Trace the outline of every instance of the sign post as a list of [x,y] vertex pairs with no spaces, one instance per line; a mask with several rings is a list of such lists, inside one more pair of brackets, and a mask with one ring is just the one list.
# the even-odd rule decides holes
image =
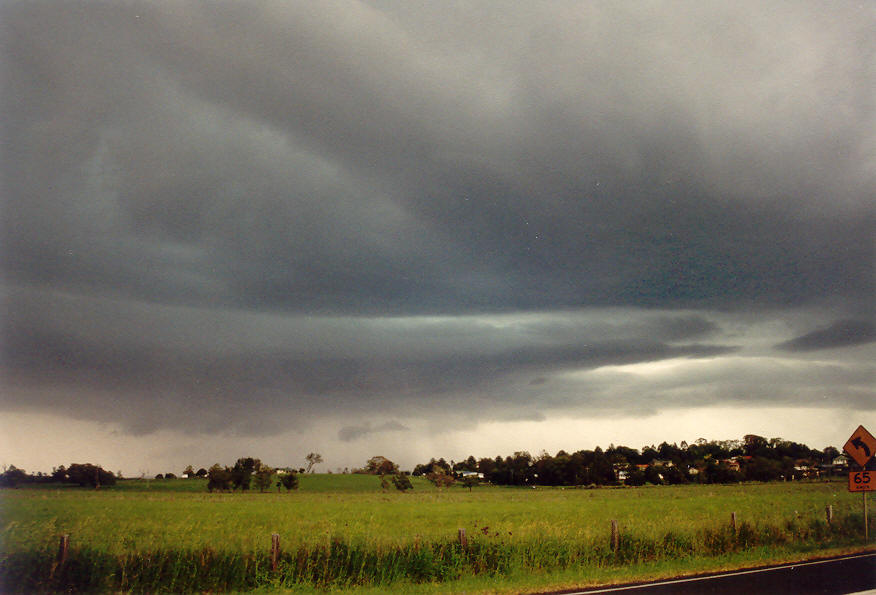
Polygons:
[[859,425],[842,449],[851,456],[860,466],[862,470],[849,472],[849,481],[848,488],[849,492],[861,492],[863,500],[865,542],[869,542],[868,506],[867,492],[876,490],[876,472],[868,471],[864,468],[876,453],[876,438],[861,425]]

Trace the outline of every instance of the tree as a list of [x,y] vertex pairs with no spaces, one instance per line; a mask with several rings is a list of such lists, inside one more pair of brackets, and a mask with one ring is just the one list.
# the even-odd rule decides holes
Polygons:
[[262,463],[255,472],[254,475],[254,481],[256,488],[258,488],[260,492],[264,492],[271,485],[274,469]]
[[413,489],[413,486],[409,478],[405,474],[399,473],[395,473],[392,478],[392,482],[396,489],[403,492],[409,489]]
[[115,477],[112,473],[105,470],[98,466],[89,463],[83,464],[74,463],[69,466],[66,474],[70,482],[79,484],[82,487],[88,486],[97,489],[102,486],[109,486],[115,484]]
[[195,476],[195,472],[192,466],[193,465],[188,465],[184,470],[181,475],[191,478]]
[[399,471],[397,465],[388,459],[382,456],[375,456],[368,460],[365,469],[368,474],[382,475],[390,475]]
[[208,475],[208,471],[207,470],[203,468],[199,468],[197,472],[196,471],[196,476],[202,478],[207,476]]
[[452,475],[439,471],[435,472],[429,473],[426,476],[427,479],[437,487],[441,488],[444,487],[448,487],[454,484],[455,480]]
[[240,489],[243,491],[249,490],[251,479],[253,474],[261,465],[261,460],[250,457],[239,458],[231,470],[231,478],[233,489]]
[[20,484],[25,482],[30,478],[24,470],[16,468],[14,465],[10,465],[0,476],[0,487],[15,487]]
[[51,476],[53,482],[62,483],[68,481],[67,471],[64,465],[62,465],[53,469]]
[[207,473],[208,481],[208,491],[213,492],[214,490],[223,491],[228,491],[231,489],[232,479],[232,474],[231,470],[218,464],[214,464]]
[[307,463],[306,473],[310,473],[314,466],[323,462],[323,457],[318,453],[312,452],[305,456]]
[[461,482],[463,486],[468,488],[471,493],[473,487],[479,486],[479,479],[477,475],[466,475],[462,478]]
[[286,473],[280,476],[280,484],[286,488],[287,492],[293,490],[297,490],[299,485],[299,480],[297,474],[294,470]]
[[840,455],[840,451],[835,447],[831,446],[828,446],[823,450],[821,462],[825,464],[831,464],[834,459]]
[[646,474],[635,465],[630,465],[628,468],[627,476],[624,483],[629,486],[643,486],[646,482]]
[[[744,436],[743,440],[744,444],[744,453],[749,456],[765,456],[769,444],[766,438],[753,434],[749,434]],[[776,441],[780,441],[782,439],[776,439]]]

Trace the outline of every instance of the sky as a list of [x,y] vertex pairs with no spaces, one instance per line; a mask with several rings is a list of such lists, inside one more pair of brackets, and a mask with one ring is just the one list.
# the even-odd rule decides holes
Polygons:
[[867,2],[388,2],[34,2],[0,3],[0,296],[0,463],[35,471],[86,461],[133,477],[258,457],[275,466],[303,466],[308,451],[323,454],[322,471],[357,467],[379,454],[409,468],[432,457],[460,458],[654,444],[759,435],[840,448],[859,423],[876,432],[876,313],[874,309],[876,138],[876,4]]

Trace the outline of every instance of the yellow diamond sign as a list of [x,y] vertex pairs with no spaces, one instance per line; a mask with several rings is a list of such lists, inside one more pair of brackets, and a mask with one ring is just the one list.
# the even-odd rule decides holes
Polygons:
[[876,454],[876,439],[863,426],[859,426],[845,444],[843,450],[847,453],[862,467]]

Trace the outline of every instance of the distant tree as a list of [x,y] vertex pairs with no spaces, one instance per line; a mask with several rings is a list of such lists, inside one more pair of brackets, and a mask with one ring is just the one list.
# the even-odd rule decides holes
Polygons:
[[770,481],[778,478],[781,474],[781,463],[761,456],[753,456],[745,464],[742,470],[745,479],[749,481]]
[[51,476],[52,481],[55,482],[62,483],[68,481],[67,471],[64,465],[62,465],[53,469]]
[[260,459],[249,457],[239,458],[231,470],[233,489],[244,491],[249,490],[253,473],[262,465]]
[[661,472],[662,468],[654,465],[650,465],[645,469],[644,474],[647,482],[651,483],[655,485],[661,485],[664,483],[663,476]]
[[688,483],[689,479],[679,466],[675,465],[660,469],[663,476],[665,483],[673,485]]
[[159,473],[155,475],[154,479],[158,480],[160,479],[164,479],[164,475],[160,473]]
[[391,475],[398,472],[398,468],[397,465],[388,459],[382,456],[375,456],[367,461],[365,469],[367,473],[379,475]]
[[169,472],[164,475],[165,480],[166,479],[176,479],[177,477],[174,473],[170,472]]
[[191,478],[195,476],[195,472],[192,466],[193,465],[188,465],[183,471],[181,475]]
[[627,476],[624,481],[625,485],[632,486],[643,486],[646,482],[646,476],[644,472],[634,465],[630,465],[627,472]]
[[[764,456],[769,446],[767,439],[761,436],[752,434],[744,435],[743,442],[743,448],[745,455],[752,456]],[[775,439],[776,442],[781,442],[781,439]]]
[[397,473],[392,476],[392,482],[396,489],[402,492],[414,488],[408,476],[401,473]]
[[24,470],[16,468],[14,465],[10,465],[0,476],[0,487],[6,487],[13,488],[29,480],[30,478]]
[[207,473],[208,481],[207,488],[209,492],[218,491],[228,491],[231,489],[232,481],[232,474],[231,470],[218,464],[214,464]]
[[306,473],[310,473],[314,466],[323,462],[323,457],[318,453],[312,452],[305,456],[307,463]]
[[468,488],[471,493],[473,487],[479,486],[479,479],[477,475],[467,475],[462,478],[461,482],[463,486]]
[[822,455],[821,462],[825,464],[831,464],[834,459],[840,455],[840,451],[836,448],[832,446],[828,446],[823,450]]
[[115,484],[115,476],[111,473],[96,465],[88,463],[83,464],[73,463],[67,469],[67,477],[70,482],[78,484],[82,487],[92,487],[97,489],[102,486],[110,486]]
[[199,468],[195,475],[198,477],[205,477],[209,474],[207,470],[203,468]]
[[263,492],[270,487],[274,471],[271,467],[261,464],[255,472],[253,478],[255,486],[259,489],[260,492]]
[[280,476],[280,482],[284,488],[285,487],[287,491],[297,490],[299,485],[299,480],[295,471],[290,471]]
[[446,472],[439,471],[426,474],[426,478],[437,487],[442,488],[451,486],[455,481],[454,477]]

